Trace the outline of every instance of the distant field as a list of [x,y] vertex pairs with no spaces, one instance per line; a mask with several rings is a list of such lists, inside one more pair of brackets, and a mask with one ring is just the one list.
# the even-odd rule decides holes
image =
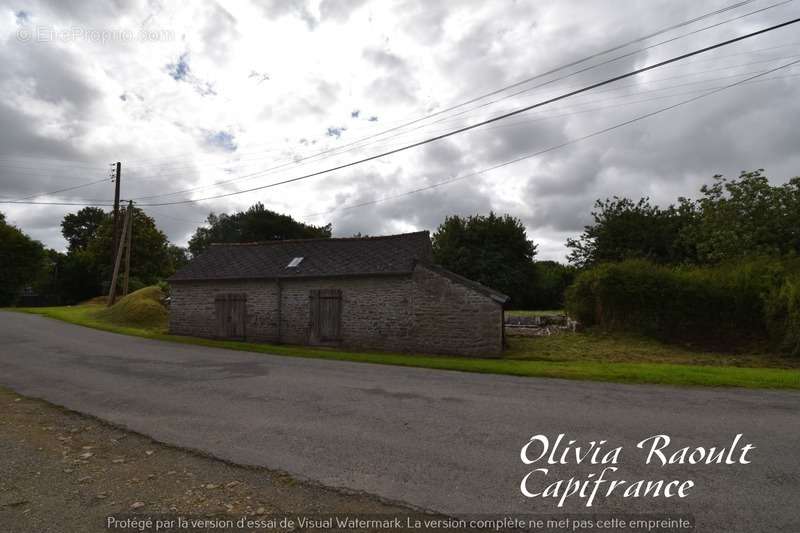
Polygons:
[[[167,334],[166,313],[155,307],[161,294],[150,287],[133,294],[110,309],[98,303],[61,307],[16,309],[102,330],[166,341],[279,355],[318,358],[508,375],[638,383],[652,383],[691,386],[726,386],[760,388],[785,388],[800,389],[800,359],[781,357],[769,354],[752,354],[736,355],[698,351],[638,337],[585,332],[538,337],[508,337],[508,348],[502,359],[488,359],[374,352],[362,352],[312,347],[213,340]],[[556,314],[560,311],[523,311],[524,313]]]

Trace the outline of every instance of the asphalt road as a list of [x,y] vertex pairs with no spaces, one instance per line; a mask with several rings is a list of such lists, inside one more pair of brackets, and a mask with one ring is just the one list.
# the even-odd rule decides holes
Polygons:
[[[481,513],[555,514],[566,510],[577,513],[692,513],[700,531],[800,531],[800,393],[788,392],[628,385],[487,375],[264,355],[153,341],[92,330],[33,315],[0,312],[0,385],[118,424],[170,444],[200,450],[232,462],[265,466],[329,486],[371,493],[390,500],[460,516]],[[525,498],[520,491],[520,480],[534,468],[548,467],[547,483],[560,479],[596,477],[604,466],[618,466],[618,471],[605,473],[609,480],[693,480],[687,498],[600,496],[589,509],[578,496],[569,497],[561,510],[553,498]],[[574,454],[568,465],[522,464],[519,452],[532,435],[544,434],[552,441],[561,433],[585,446],[591,440],[607,440],[602,452],[623,446],[617,465],[574,465]],[[756,446],[745,455],[750,464],[645,465],[645,452],[635,444],[651,435],[668,434],[674,441],[664,452],[668,455],[682,446],[728,447],[737,433],[743,434],[735,460],[746,442]],[[528,487],[535,493],[543,489],[545,476],[536,473]]]

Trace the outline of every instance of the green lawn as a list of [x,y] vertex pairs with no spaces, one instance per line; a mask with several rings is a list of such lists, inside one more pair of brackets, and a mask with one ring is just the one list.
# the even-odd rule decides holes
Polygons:
[[690,386],[730,386],[735,387],[800,389],[800,361],[759,354],[736,356],[693,351],[635,337],[609,336],[593,333],[573,333],[547,337],[527,338],[509,337],[509,347],[503,359],[479,359],[458,357],[348,351],[322,348],[223,341],[168,335],[163,324],[157,327],[133,327],[112,323],[104,315],[102,306],[94,305],[63,307],[14,309],[18,311],[39,314],[81,325],[118,333],[187,344],[290,356],[306,357],[451,370],[524,376],[636,383],[651,383]]

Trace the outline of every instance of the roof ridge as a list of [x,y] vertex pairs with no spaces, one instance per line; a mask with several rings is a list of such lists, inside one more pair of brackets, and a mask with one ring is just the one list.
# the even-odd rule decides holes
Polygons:
[[306,242],[335,241],[339,242],[344,241],[382,240],[412,236],[412,235],[431,234],[428,230],[412,232],[399,234],[359,237],[346,237],[324,238],[310,238],[304,239],[300,238],[294,239],[272,240],[265,241],[233,242],[229,243],[223,242],[209,244],[212,246],[255,246],[279,244],[285,243]]
[[477,281],[469,279],[464,276],[460,275],[432,262],[421,259],[415,259],[415,263],[420,264],[425,267],[441,274],[460,284],[470,287],[491,297],[502,303],[508,302],[511,298],[507,295],[497,290],[487,286]]

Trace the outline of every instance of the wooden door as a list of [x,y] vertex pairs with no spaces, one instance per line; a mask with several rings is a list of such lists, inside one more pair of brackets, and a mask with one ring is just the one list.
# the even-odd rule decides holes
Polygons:
[[316,289],[310,291],[310,308],[311,322],[310,343],[333,344],[341,341],[341,311],[342,303],[341,290],[335,289]]
[[246,306],[246,294],[228,293],[230,294],[218,294],[215,298],[215,308],[217,320],[217,336],[221,338],[241,340],[245,340]]

